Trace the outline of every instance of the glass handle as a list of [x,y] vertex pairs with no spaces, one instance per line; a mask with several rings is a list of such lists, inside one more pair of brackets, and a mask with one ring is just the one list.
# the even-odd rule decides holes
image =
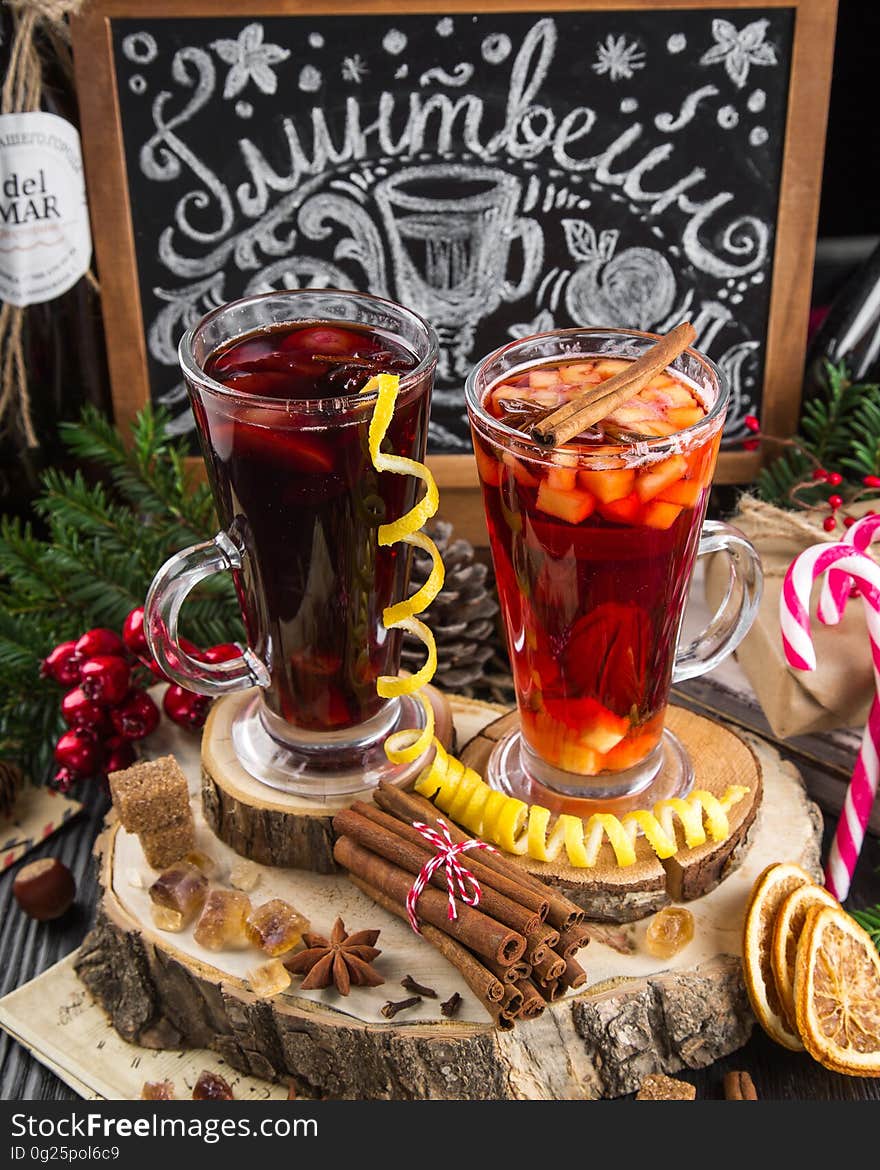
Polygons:
[[723,522],[710,520],[704,523],[697,556],[723,552],[729,557],[730,575],[727,591],[717,611],[705,629],[687,646],[679,649],[674,666],[672,682],[676,683],[705,674],[716,666],[735,650],[753,624],[762,593],[763,575],[759,555],[751,543],[735,528]]
[[201,581],[218,572],[241,568],[241,552],[225,532],[221,532],[211,540],[185,549],[173,556],[160,568],[150,587],[145,604],[144,626],[146,638],[152,654],[164,674],[174,682],[190,690],[207,695],[221,695],[255,686],[268,686],[269,676],[267,668],[250,649],[245,649],[241,656],[223,662],[209,663],[196,659],[181,646],[178,631],[180,610],[187,596]]

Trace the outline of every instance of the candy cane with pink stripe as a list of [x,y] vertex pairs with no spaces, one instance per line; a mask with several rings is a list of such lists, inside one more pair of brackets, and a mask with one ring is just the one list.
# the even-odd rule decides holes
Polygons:
[[[836,569],[830,569],[823,583],[817,615],[824,624],[837,624],[841,618],[850,594],[852,582],[848,576]],[[860,519],[844,533],[843,542],[851,545],[859,551],[866,553],[870,545],[880,532],[880,515],[869,515]]]
[[880,566],[853,544],[842,542],[834,544],[820,544],[801,553],[789,568],[784,580],[780,603],[780,618],[785,655],[790,665],[797,669],[812,670],[817,666],[812,638],[809,609],[813,582],[830,570],[858,584],[866,616],[877,689],[865,729],[858,759],[849,785],[826,867],[826,887],[842,902],[847,896],[880,779],[880,627]]

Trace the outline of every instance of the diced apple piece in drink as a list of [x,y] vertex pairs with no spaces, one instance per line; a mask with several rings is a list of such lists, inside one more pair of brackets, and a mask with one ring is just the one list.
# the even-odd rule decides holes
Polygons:
[[532,389],[544,389],[552,387],[558,384],[561,380],[565,381],[564,371],[559,371],[555,369],[546,369],[539,368],[529,371],[529,384]]
[[500,485],[502,473],[502,467],[498,460],[484,451],[477,441],[474,445],[474,453],[480,477],[483,483],[496,487]]
[[646,421],[644,404],[640,404],[636,401],[632,401],[616,408],[612,413],[607,416],[607,420],[621,426],[641,430],[642,423]]
[[555,757],[552,761],[555,765],[563,770],[582,775],[595,775],[600,769],[600,762],[595,751],[575,742],[562,742],[556,748]]
[[635,522],[640,510],[640,502],[638,494],[634,491],[623,498],[599,505],[600,514],[606,519],[614,523],[623,524],[631,524]]
[[595,370],[601,376],[603,380],[614,376],[624,371],[630,367],[632,363],[624,359],[601,359],[595,362]]
[[657,498],[661,501],[680,505],[689,509],[695,505],[704,486],[696,480],[681,479],[664,489]]
[[628,496],[633,490],[635,479],[635,474],[634,470],[624,468],[594,471],[579,471],[578,480],[581,486],[591,492],[600,503],[610,503]]
[[569,491],[575,488],[577,480],[577,468],[560,466],[552,466],[547,473],[546,480],[548,487],[558,491]]
[[694,425],[702,421],[705,417],[702,407],[695,406],[686,406],[676,407],[667,411],[665,416],[666,420],[673,424],[681,430]]
[[595,508],[595,501],[590,493],[578,489],[562,490],[555,489],[545,480],[539,486],[537,498],[538,508],[571,524],[577,524],[589,517]]
[[660,420],[645,420],[638,425],[638,433],[645,436],[654,437],[667,437],[675,433],[677,428],[673,424]]
[[645,526],[663,530],[669,529],[683,510],[681,505],[666,502],[659,500],[653,500],[644,506],[641,519]]
[[505,465],[510,471],[517,482],[526,487],[536,487],[539,481],[531,472],[522,461],[509,452],[505,452],[503,456],[503,461]]
[[687,470],[687,461],[681,455],[674,455],[642,472],[636,480],[636,492],[642,502],[649,501],[662,492],[685,474]]
[[603,762],[604,767],[609,770],[618,771],[631,767],[643,761],[656,745],[659,736],[655,731],[623,740],[607,754]]
[[596,384],[602,380],[601,376],[596,369],[595,363],[591,361],[575,362],[562,366],[559,372],[559,376],[564,383],[573,384],[583,383],[590,384]]

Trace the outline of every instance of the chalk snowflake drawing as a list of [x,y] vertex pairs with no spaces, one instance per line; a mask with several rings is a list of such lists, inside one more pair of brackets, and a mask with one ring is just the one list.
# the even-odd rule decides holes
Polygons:
[[277,78],[273,67],[290,57],[290,51],[277,45],[264,43],[264,29],[260,23],[252,23],[245,27],[236,40],[222,39],[213,42],[211,46],[223,62],[231,66],[224,85],[223,96],[227,100],[235,97],[243,91],[251,80],[262,93],[269,95],[277,92]]
[[637,42],[628,42],[624,36],[615,37],[609,33],[604,40],[597,45],[597,57],[591,68],[599,75],[608,74],[610,81],[628,80],[632,79],[635,71],[645,67],[645,54],[640,50]]
[[341,75],[344,81],[360,84],[368,74],[369,70],[364,60],[360,54],[356,54],[344,58],[341,69]]
[[516,339],[529,337],[535,334],[549,331],[554,328],[554,319],[550,311],[545,309],[540,311],[532,321],[509,325],[507,332],[510,336]]
[[728,75],[738,88],[743,88],[746,84],[751,65],[770,66],[778,64],[775,48],[765,38],[769,21],[765,19],[753,21],[739,31],[730,21],[720,18],[712,20],[712,33],[716,43],[701,56],[700,61],[701,65],[723,64]]

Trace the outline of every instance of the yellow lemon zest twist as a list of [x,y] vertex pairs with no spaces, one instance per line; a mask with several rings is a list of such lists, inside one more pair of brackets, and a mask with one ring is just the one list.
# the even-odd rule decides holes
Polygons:
[[432,559],[432,569],[425,583],[412,596],[383,610],[385,629],[401,629],[421,639],[427,650],[427,662],[410,677],[382,676],[377,680],[377,693],[384,698],[416,695],[425,713],[425,728],[399,731],[386,738],[385,753],[391,762],[404,765],[419,759],[433,744],[434,756],[415,781],[415,790],[430,799],[456,823],[507,852],[543,861],[555,861],[563,848],[573,867],[594,867],[606,838],[621,868],[636,863],[635,842],[640,830],[659,859],[669,858],[679,851],[675,822],[679,820],[687,849],[704,844],[708,837],[719,843],[731,834],[727,814],[750,790],[740,785],[729,786],[720,799],[706,790],[696,790],[687,797],[661,801],[651,810],[632,811],[619,818],[611,814],[596,813],[586,820],[565,813],[558,816],[551,828],[551,810],[526,803],[491,788],[478,773],[447,753],[435,736],[434,710],[421,691],[437,670],[437,653],[432,631],[416,616],[429,606],[442,588],[445,575],[440,553],[433,541],[420,529],[438,510],[439,494],[431,470],[416,460],[383,453],[380,448],[391,422],[399,390],[399,375],[381,374],[370,379],[361,391],[378,393],[368,432],[369,453],[375,470],[415,476],[425,484],[425,494],[415,506],[397,520],[379,526],[377,543],[384,547],[399,542],[424,550]]

